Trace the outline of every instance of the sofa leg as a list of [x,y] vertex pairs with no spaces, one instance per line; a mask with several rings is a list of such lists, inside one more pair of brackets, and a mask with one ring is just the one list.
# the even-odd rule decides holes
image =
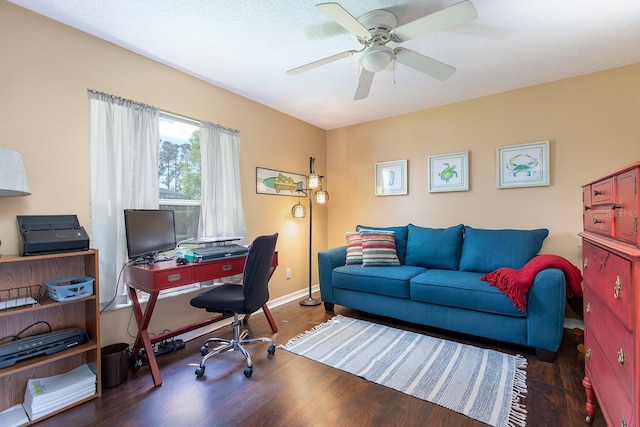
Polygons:
[[324,302],[325,311],[328,312],[334,312],[334,304],[332,303]]
[[556,354],[555,352],[550,351],[542,349],[536,348],[536,355],[538,360],[543,362],[552,363],[554,362]]

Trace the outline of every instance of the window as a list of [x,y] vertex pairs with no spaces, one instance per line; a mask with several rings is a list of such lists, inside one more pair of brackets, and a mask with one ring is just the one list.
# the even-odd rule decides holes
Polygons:
[[160,209],[173,210],[175,214],[176,228],[176,238],[178,242],[197,237],[201,200],[201,171],[200,148],[200,132],[198,123],[187,119],[161,112],[159,122],[159,133],[160,139],[158,172]]

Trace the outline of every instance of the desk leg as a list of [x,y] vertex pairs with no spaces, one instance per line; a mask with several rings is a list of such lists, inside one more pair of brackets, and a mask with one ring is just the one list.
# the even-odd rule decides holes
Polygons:
[[130,287],[129,292],[132,302],[133,311],[138,327],[139,331],[136,339],[131,357],[131,361],[135,363],[139,355],[140,348],[144,348],[148,363],[155,386],[159,386],[163,383],[161,377],[148,331],[148,326],[156,303],[158,298],[159,292],[151,292],[145,312],[142,312],[141,306],[135,289]]
[[279,332],[278,331],[278,329],[274,319],[273,318],[267,305],[265,303],[262,308],[265,315],[273,333]]

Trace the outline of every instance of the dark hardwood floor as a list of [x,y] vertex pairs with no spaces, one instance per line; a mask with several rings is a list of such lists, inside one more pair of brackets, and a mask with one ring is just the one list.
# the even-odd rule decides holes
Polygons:
[[[274,356],[267,356],[267,344],[258,344],[248,347],[254,361],[254,374],[249,380],[243,376],[244,359],[236,352],[227,352],[208,361],[205,376],[197,380],[194,373],[200,358],[199,349],[206,336],[185,343],[185,348],[158,358],[163,381],[163,386],[154,387],[148,368],[144,366],[135,373],[129,372],[128,380],[120,386],[103,390],[103,396],[38,423],[38,427],[53,426],[236,426],[441,426],[486,426],[462,415],[279,349]],[[380,318],[337,306],[336,313],[514,354],[524,354],[528,360],[527,377],[528,393],[525,401],[528,411],[527,426],[585,426],[585,393],[581,382],[584,373],[583,356],[576,349],[582,338],[575,337],[573,331],[565,330],[564,341],[554,364],[537,361],[531,349],[510,346]],[[278,344],[286,344],[289,339],[329,319],[322,306],[303,307],[293,302],[271,310],[280,331],[272,336]],[[271,332],[264,316],[258,313],[247,322],[252,336],[270,336]],[[217,336],[231,336],[231,327],[227,326],[211,334]],[[598,427],[606,425],[599,412],[592,425]]]

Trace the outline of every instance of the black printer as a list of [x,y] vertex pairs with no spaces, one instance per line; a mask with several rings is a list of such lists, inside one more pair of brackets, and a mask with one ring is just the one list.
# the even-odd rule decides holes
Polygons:
[[35,216],[17,216],[19,230],[23,243],[23,256],[65,252],[89,250],[89,238],[85,230],[79,223],[77,215],[37,215]]

